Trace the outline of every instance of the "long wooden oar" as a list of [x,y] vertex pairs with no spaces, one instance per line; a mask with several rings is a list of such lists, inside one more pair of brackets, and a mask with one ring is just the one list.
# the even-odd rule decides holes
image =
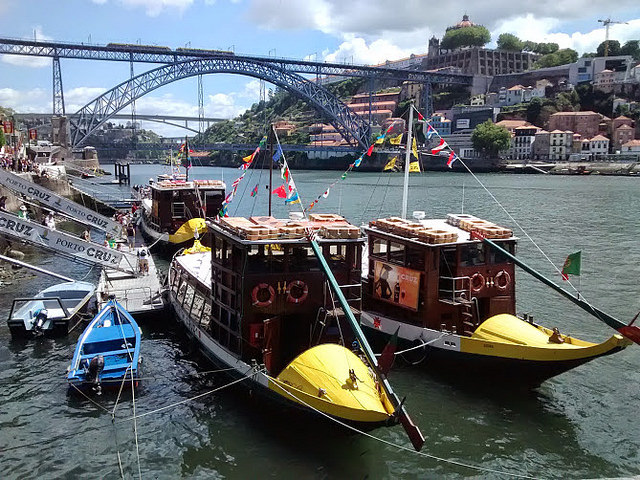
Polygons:
[[361,329],[358,322],[355,318],[347,301],[342,292],[338,283],[330,269],[318,244],[315,240],[310,239],[311,245],[317,257],[322,268],[326,275],[331,287],[335,293],[344,312],[358,340],[361,347],[371,366],[376,370],[388,397],[396,410],[400,422],[403,426],[409,437],[416,451],[420,451],[425,441],[424,437],[418,427],[413,423],[404,406],[393,391],[386,377],[380,373],[378,362]]
[[616,330],[621,334],[636,343],[640,345],[640,327],[634,324],[635,318],[628,325],[577,297],[568,291],[560,287],[550,280],[492,241],[483,237],[479,232],[475,231],[470,235],[475,238],[484,242],[500,252],[528,273],[556,291],[593,316]]

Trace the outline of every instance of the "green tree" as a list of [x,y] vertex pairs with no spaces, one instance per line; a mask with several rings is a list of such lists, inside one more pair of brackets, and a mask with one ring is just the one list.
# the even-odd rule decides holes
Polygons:
[[523,51],[531,52],[535,52],[537,48],[538,43],[528,40],[527,40],[523,42]]
[[506,150],[510,147],[511,137],[509,131],[505,128],[494,124],[491,120],[487,120],[476,127],[473,132],[471,137],[472,143],[475,149],[488,156],[495,157],[500,152]]
[[[613,56],[620,55],[621,46],[619,41],[615,40],[608,40],[608,56]],[[605,48],[606,41],[599,44],[596,51],[598,57],[604,56]]]
[[536,61],[533,68],[543,68],[564,65],[576,62],[578,58],[578,54],[575,50],[569,49],[562,49],[552,53],[546,54]]
[[526,121],[534,125],[539,125],[538,120],[540,114],[542,110],[543,104],[543,98],[535,97],[527,104]]
[[509,33],[503,33],[498,37],[497,44],[497,48],[499,49],[511,51],[522,51],[524,47],[524,42],[520,40],[517,36]]
[[631,55],[635,61],[640,61],[640,40],[630,40],[625,43],[620,49],[620,55]]
[[463,47],[472,47],[474,46],[481,47],[490,42],[491,38],[489,31],[483,26],[478,25],[461,28],[448,30],[445,34],[440,45],[443,49],[452,50]]
[[533,51],[536,53],[539,53],[543,55],[551,54],[557,52],[559,49],[559,45],[556,43],[538,43]]
[[4,133],[4,131],[1,127],[0,130],[0,147],[6,145],[6,141]]

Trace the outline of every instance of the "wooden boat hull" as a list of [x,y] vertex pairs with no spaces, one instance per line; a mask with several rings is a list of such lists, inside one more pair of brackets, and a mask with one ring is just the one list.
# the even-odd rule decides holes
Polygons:
[[[501,380],[505,386],[512,385],[536,387],[546,380],[602,356],[619,352],[631,343],[619,335],[614,335],[603,342],[595,344],[564,336],[565,343],[559,344],[548,342],[545,346],[542,342],[526,344],[522,339],[518,341],[514,338],[489,338],[489,336],[473,338],[450,333],[446,333],[404,323],[370,312],[363,312],[361,322],[366,335],[380,347],[387,343],[390,336],[400,327],[398,334],[399,340],[398,351],[430,342],[429,344],[406,353],[402,356],[408,363],[423,364],[428,369],[437,373],[446,373],[457,372],[461,381],[492,381]],[[522,323],[515,326],[536,330],[541,337],[550,337],[552,331],[541,326],[530,324],[510,315],[509,321]]]
[[[175,293],[172,289],[169,293],[170,303],[177,319],[185,327],[187,335],[197,343],[199,351],[214,364],[224,369],[226,374],[235,379],[244,379],[241,385],[279,405],[313,414],[315,416],[323,414],[339,419],[340,421],[368,429],[395,422],[395,417],[385,409],[392,409],[391,404],[381,405],[377,408],[364,410],[351,406],[342,406],[323,401],[310,394],[310,384],[303,388],[297,388],[293,386],[293,375],[291,371],[300,369],[295,360],[291,362],[288,374],[282,373],[277,379],[258,372],[257,366],[252,366],[245,363],[212,339],[205,329],[201,328],[197,322],[192,320],[177,300]],[[338,345],[323,345],[318,347],[341,348],[345,353],[353,355],[352,363],[362,362],[349,351]],[[363,363],[364,370],[358,370],[357,375],[364,380],[367,373]],[[368,384],[366,388],[370,388],[372,384]],[[309,352],[314,349],[309,349],[305,353]],[[317,386],[314,391],[319,391]],[[300,387],[301,383],[295,385]]]

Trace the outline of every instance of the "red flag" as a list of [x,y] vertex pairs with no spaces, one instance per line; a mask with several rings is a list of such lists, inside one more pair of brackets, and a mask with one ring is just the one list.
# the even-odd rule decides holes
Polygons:
[[287,198],[287,193],[283,184],[281,186],[273,190],[272,193],[278,195],[279,198]]
[[397,346],[399,327],[398,328],[387,344],[384,348],[382,352],[378,361],[379,370],[382,374],[386,376],[390,370],[394,362],[395,355],[395,351]]
[[417,112],[418,118],[418,120],[424,120],[424,116],[419,112]]
[[447,162],[447,166],[450,168],[452,168],[452,164],[456,159],[455,153],[452,151],[451,151]]
[[439,145],[434,148],[431,150],[433,155],[435,155],[447,146],[447,143],[443,140],[445,139],[441,139]]
[[366,153],[367,156],[371,156],[372,153],[374,148],[374,144],[371,144]]

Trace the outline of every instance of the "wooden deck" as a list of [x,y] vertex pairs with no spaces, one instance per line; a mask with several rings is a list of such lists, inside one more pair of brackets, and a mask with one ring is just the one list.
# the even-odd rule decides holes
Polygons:
[[[97,290],[97,301],[100,309],[108,300],[110,295],[115,295],[116,299],[132,316],[162,311],[166,307],[162,294],[162,283],[151,254],[146,256],[149,262],[149,275],[132,274],[106,268],[102,270]],[[145,247],[136,247],[136,254],[140,249]]]

